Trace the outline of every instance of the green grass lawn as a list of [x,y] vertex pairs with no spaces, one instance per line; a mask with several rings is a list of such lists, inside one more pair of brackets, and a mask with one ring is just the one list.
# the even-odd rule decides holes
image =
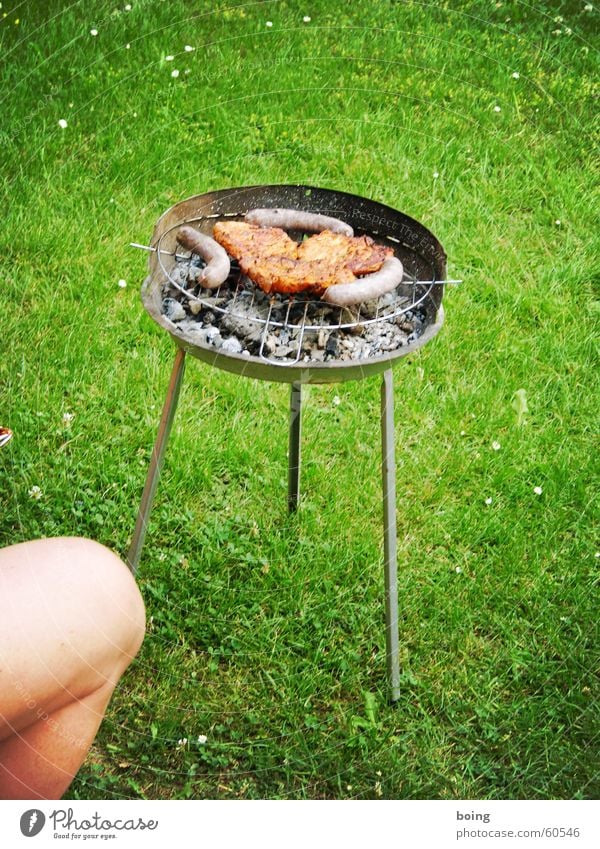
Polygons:
[[[600,791],[598,755],[598,391],[596,341],[598,306],[597,10],[582,2],[375,2],[135,2],[13,2],[0,8],[0,147],[3,212],[0,234],[0,419],[16,436],[0,454],[0,544],[59,533],[91,536],[125,555],[133,527],[174,353],[170,338],[144,313],[139,296],[147,258],[127,243],[147,242],[160,212],[187,196],[229,186],[299,182],[370,196],[419,219],[439,237],[449,256],[449,275],[465,281],[445,294],[446,324],[436,340],[395,367],[402,698],[394,708],[386,703],[378,378],[305,390],[303,507],[292,519],[286,514],[287,386],[244,380],[190,360],[138,577],[150,620],[144,647],[119,687],[92,750],[69,793],[69,798],[589,798]],[[528,411],[519,413],[516,390],[524,390]]]

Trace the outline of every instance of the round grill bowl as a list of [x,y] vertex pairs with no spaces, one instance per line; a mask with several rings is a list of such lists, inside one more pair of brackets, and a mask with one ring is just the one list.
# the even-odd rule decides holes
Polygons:
[[[299,383],[330,383],[363,378],[390,368],[396,360],[419,349],[437,334],[443,323],[443,285],[424,285],[418,287],[421,306],[426,312],[425,328],[420,336],[411,343],[391,352],[358,360],[332,360],[324,362],[302,362],[279,365],[259,357],[223,352],[208,345],[200,344],[189,334],[185,333],[162,312],[163,288],[166,278],[175,265],[177,226],[188,222],[209,235],[219,216],[243,216],[249,209],[269,207],[289,208],[337,217],[353,227],[356,235],[368,234],[378,242],[391,246],[408,273],[418,280],[443,281],[446,276],[446,255],[442,246],[432,233],[417,221],[386,205],[358,196],[343,192],[300,185],[266,185],[261,186],[230,188],[191,197],[172,206],[160,217],[154,229],[151,244],[156,250],[149,256],[149,275],[142,285],[142,300],[145,308],[152,318],[170,334],[177,346],[206,363],[224,370],[263,380]],[[416,287],[410,285],[412,295]]]

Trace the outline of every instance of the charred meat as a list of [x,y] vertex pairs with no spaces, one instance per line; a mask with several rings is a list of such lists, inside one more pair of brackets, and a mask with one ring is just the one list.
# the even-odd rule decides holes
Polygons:
[[392,249],[378,245],[368,236],[352,237],[326,230],[299,243],[290,238],[281,228],[258,226],[244,222],[219,222],[214,227],[213,236],[231,256],[238,260],[241,270],[264,291],[291,294],[308,291],[320,296],[329,286],[341,283],[352,283],[358,276],[370,274],[379,270],[387,258],[393,255]]

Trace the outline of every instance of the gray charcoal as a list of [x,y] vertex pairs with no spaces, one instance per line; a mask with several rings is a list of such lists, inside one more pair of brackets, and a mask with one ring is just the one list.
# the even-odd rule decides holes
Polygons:
[[201,290],[200,297],[204,308],[210,309],[219,306],[223,307],[227,300],[228,300],[228,296],[222,295],[218,297],[214,296],[210,296],[204,293],[211,290]]
[[263,328],[257,325],[256,329],[255,329],[250,333],[246,336],[245,341],[253,344],[260,343],[263,333]]
[[177,301],[171,298],[163,300],[163,309],[167,318],[174,322],[181,321],[186,318],[186,313],[182,305]]
[[[336,360],[360,360],[370,357],[380,357],[412,342],[420,336],[430,320],[426,309],[419,306],[396,314],[409,303],[409,299],[394,292],[374,301],[350,308],[332,307],[316,300],[295,300],[288,306],[287,299],[265,294],[245,278],[234,264],[230,285],[224,285],[218,297],[214,291],[196,288],[204,264],[198,257],[179,262],[171,271],[171,279],[183,288],[198,292],[198,299],[188,298],[167,280],[163,288],[163,312],[176,326],[178,331],[194,344],[220,349],[227,353],[277,358],[284,363],[288,357],[295,361],[300,343],[304,363]],[[305,317],[307,324],[319,328],[301,333],[297,329]],[[336,324],[354,325],[357,321],[366,322],[338,330]],[[369,319],[385,319],[368,324]],[[265,326],[268,332],[263,342]]]
[[334,336],[330,336],[326,344],[325,349],[325,353],[331,357],[337,357],[339,353],[339,345],[337,340]]
[[191,265],[188,271],[187,276],[187,282],[194,285],[198,283],[199,278],[203,270],[197,266]]
[[264,347],[264,351],[268,354],[272,354],[276,349],[278,345],[278,340],[273,334],[269,334],[265,340]]
[[248,334],[245,338],[245,342],[249,347],[253,349],[258,350],[262,341],[263,333],[263,327],[257,327],[252,333]]
[[184,286],[185,284],[187,273],[187,269],[183,266],[177,266],[171,270],[170,275],[172,281],[176,284],[180,286]]
[[191,337],[194,344],[219,346],[219,340],[222,341],[219,333],[217,329],[212,327],[206,328],[202,327],[198,322],[187,320],[178,325],[178,328],[188,336]]
[[291,355],[296,353],[298,347],[291,346],[280,346],[273,352],[273,356],[277,358],[285,358]]
[[379,305],[380,309],[385,309],[383,308],[389,307],[395,304],[397,298],[396,296],[397,294],[395,290],[385,294],[379,298]]
[[305,305],[301,303],[293,305],[290,310],[288,320],[292,323],[298,323],[302,321],[305,311]]
[[211,326],[207,326],[204,330],[206,338],[209,343],[214,344],[216,338],[221,336],[217,327]]
[[233,353],[241,353],[242,349],[242,345],[238,338],[232,336],[223,341],[221,348],[222,352]]
[[256,324],[248,322],[244,319],[235,317],[226,314],[222,319],[221,326],[225,331],[240,338],[248,337],[256,328]]

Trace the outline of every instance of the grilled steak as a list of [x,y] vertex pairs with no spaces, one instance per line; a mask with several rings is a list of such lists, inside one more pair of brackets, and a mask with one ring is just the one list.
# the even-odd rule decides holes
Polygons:
[[369,236],[351,237],[326,230],[299,243],[291,239],[282,229],[273,227],[261,227],[243,222],[219,222],[214,227],[213,236],[239,263],[241,270],[264,291],[291,294],[306,291],[319,295],[330,286],[340,283],[351,283],[359,275],[365,275],[379,270],[387,257],[393,255],[391,248],[376,245]]

